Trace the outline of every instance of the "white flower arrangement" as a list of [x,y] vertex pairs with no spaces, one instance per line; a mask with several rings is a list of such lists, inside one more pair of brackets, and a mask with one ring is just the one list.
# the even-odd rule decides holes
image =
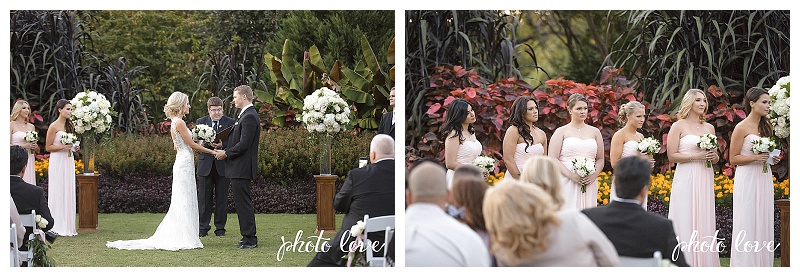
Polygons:
[[216,136],[216,132],[209,126],[205,124],[198,124],[193,128],[191,133],[192,137],[193,140],[198,141],[200,140],[208,142],[212,142],[215,140]]
[[[756,154],[760,154],[769,153],[775,150],[777,146],[773,138],[769,137],[766,137],[758,139],[752,141],[753,145],[751,151]],[[763,163],[762,173],[766,173],[768,168],[767,161]],[[769,157],[772,158],[772,156]]]
[[473,162],[473,164],[479,167],[485,172],[493,172],[495,167],[496,161],[495,159],[488,156],[482,155],[478,156]]
[[47,224],[49,224],[49,221],[41,216],[42,215],[36,215],[35,221],[39,229],[43,229],[47,227]]
[[[700,136],[700,140],[697,144],[698,147],[703,150],[711,150],[715,149],[719,147],[716,136],[712,134],[704,134]],[[711,168],[711,162],[708,160],[706,160],[706,166],[707,168]]]
[[103,133],[111,129],[112,123],[112,118],[116,113],[111,106],[111,104],[104,95],[93,91],[88,90],[84,92],[79,92],[70,102],[73,109],[71,120],[72,120],[77,134],[91,133],[96,134]]
[[300,116],[300,120],[309,132],[326,133],[337,133],[345,130],[350,120],[350,110],[347,102],[340,97],[338,93],[326,87],[322,87],[305,97],[303,101],[303,108]]
[[776,136],[782,138],[788,138],[790,130],[789,126],[790,96],[789,92],[790,88],[790,80],[788,75],[779,79],[775,85],[768,91],[771,99],[771,103],[769,113],[770,122],[772,123],[774,130]]
[[365,229],[365,224],[366,224],[363,220],[359,220],[358,222],[351,227],[350,234],[353,237],[357,237],[363,233]]
[[[38,142],[39,138],[38,132],[34,131],[27,131],[24,138],[27,142],[34,143]],[[34,151],[32,146],[29,153],[34,154]]]
[[642,141],[638,143],[638,151],[641,153],[653,156],[654,155],[660,151],[661,147],[661,143],[653,137],[647,137],[642,140]]
[[[586,177],[594,174],[596,170],[595,166],[595,162],[585,157],[578,157],[572,161],[573,171],[581,177]],[[584,193],[586,192],[586,186],[581,184],[581,192]]]
[[76,142],[77,144],[78,142],[79,144],[77,135],[76,135],[72,133],[65,133],[61,138],[61,143],[64,145],[73,145],[72,149],[69,150],[68,155],[70,158],[72,155],[72,151],[74,151]]

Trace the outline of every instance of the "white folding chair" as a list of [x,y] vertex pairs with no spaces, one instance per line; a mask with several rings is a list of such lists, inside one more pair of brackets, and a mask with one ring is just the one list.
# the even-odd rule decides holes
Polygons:
[[645,258],[637,257],[619,256],[620,266],[625,267],[659,267],[661,264],[662,256],[660,251],[655,251],[652,257]]
[[[27,243],[27,241],[33,239],[37,239],[35,233],[38,228],[35,218],[36,218],[36,213],[33,209],[30,214],[20,214],[20,218],[22,223],[24,227],[31,227],[33,231],[24,243]],[[29,246],[27,251],[20,251],[20,255],[23,261],[27,261],[27,266],[32,268],[33,264],[34,254],[33,250]]]
[[11,247],[10,252],[10,267],[19,267],[20,265],[18,245],[17,236],[17,228],[16,224],[12,223],[10,229],[10,243]]
[[367,215],[364,216],[365,228],[364,234],[366,235],[371,232],[376,232],[383,231],[385,235],[384,245],[382,250],[385,256],[381,257],[374,257],[371,245],[371,241],[368,239],[364,240],[367,246],[366,255],[366,259],[370,267],[383,267],[387,265],[385,258],[388,251],[386,245],[391,237],[395,227],[395,216],[393,215],[382,216],[371,218]]

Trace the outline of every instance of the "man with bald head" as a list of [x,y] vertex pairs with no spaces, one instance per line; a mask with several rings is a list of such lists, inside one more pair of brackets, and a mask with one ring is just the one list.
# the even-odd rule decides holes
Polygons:
[[[378,134],[371,140],[369,157],[371,164],[363,167],[350,170],[342,187],[335,197],[333,202],[335,210],[345,213],[340,230],[332,240],[326,243],[321,252],[317,253],[307,266],[345,266],[347,261],[341,258],[347,253],[346,248],[353,237],[347,231],[366,215],[373,217],[388,215],[394,215],[394,181],[395,177],[394,144],[393,138],[384,134]],[[383,256],[384,235],[381,231],[368,234],[368,239],[378,243],[380,249],[368,249],[367,251],[375,250],[374,256]],[[345,249],[341,249],[343,244]]]
[[441,165],[431,162],[423,162],[412,169],[408,177],[408,190],[406,194],[406,200],[409,205],[406,210],[406,226],[405,230],[406,260],[405,265],[409,267],[456,267],[479,266],[487,267],[491,265],[491,259],[488,251],[481,237],[467,226],[447,214],[444,210],[449,198],[446,181],[446,171]]

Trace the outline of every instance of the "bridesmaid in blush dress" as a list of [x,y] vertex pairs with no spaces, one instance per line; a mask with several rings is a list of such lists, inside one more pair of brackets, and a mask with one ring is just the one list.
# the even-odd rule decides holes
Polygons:
[[17,100],[12,109],[10,125],[11,145],[18,145],[28,150],[29,155],[26,168],[22,177],[25,182],[36,186],[35,157],[35,153],[39,151],[39,147],[37,143],[32,143],[25,140],[26,133],[30,131],[35,131],[34,125],[30,123],[28,119],[31,111],[28,102],[24,100]]
[[470,104],[465,99],[456,99],[451,102],[447,111],[446,118],[442,132],[445,137],[445,163],[447,170],[446,178],[448,190],[451,188],[455,168],[463,164],[472,164],[475,159],[481,154],[482,146],[480,142],[476,139],[474,127],[472,125],[476,120],[475,113]]
[[[49,126],[47,134],[45,150],[50,152],[50,158],[48,170],[48,205],[55,223],[51,230],[57,233],[61,236],[72,236],[77,235],[75,224],[76,214],[76,187],[74,155],[69,154],[73,145],[65,145],[61,143],[61,137],[66,134],[74,132],[74,128],[69,119],[72,113],[72,106],[68,100],[62,99],[57,102],[56,106],[58,113],[58,118]],[[77,146],[75,151],[79,150]]]
[[[548,152],[548,156],[558,159],[562,165],[560,169],[562,176],[562,193],[564,197],[564,209],[574,208],[580,210],[597,206],[597,178],[602,170],[604,163],[604,148],[602,135],[598,129],[585,123],[588,113],[588,100],[581,94],[572,94],[569,98],[567,104],[571,118],[569,123],[556,129],[551,138]],[[595,173],[582,178],[573,170],[572,161],[580,157],[584,157],[595,163]],[[580,189],[585,185],[585,193]]]
[[[644,154],[638,151],[638,144],[643,140],[644,136],[636,130],[642,127],[645,120],[645,109],[644,105],[637,101],[631,101],[620,106],[619,115],[619,121],[624,126],[612,136],[610,148],[610,163],[612,168],[616,168],[616,164],[619,159],[630,156],[640,156],[651,162],[651,167],[654,163],[654,159],[651,155]],[[610,197],[613,200],[616,196],[615,187],[612,182]],[[646,211],[647,207],[647,200],[645,197],[645,201],[641,205]]]
[[[733,224],[730,267],[773,267],[774,251],[776,247],[774,239],[774,196],[771,170],[768,166],[767,172],[763,172],[763,164],[770,158],[768,153],[756,154],[752,151],[753,141],[765,137],[772,137],[773,129],[767,117],[770,105],[770,98],[768,92],[760,88],[751,88],[745,95],[745,111],[749,114],[746,118],[735,126],[732,134],[729,155],[731,164],[736,165],[734,180],[733,205]],[[745,245],[755,243],[758,247],[751,249]],[[775,156],[772,161],[777,164],[781,159]]]
[[720,267],[719,252],[723,248],[716,239],[715,201],[714,188],[714,173],[713,168],[707,168],[705,164],[709,160],[713,164],[719,162],[719,156],[715,150],[702,150],[697,145],[702,134],[715,134],[715,130],[712,125],[704,121],[707,108],[707,103],[704,91],[697,89],[690,89],[684,94],[678,114],[679,119],[671,126],[667,139],[667,154],[670,162],[677,164],[674,174],[668,216],[673,222],[679,245],[687,256],[687,263],[694,267]]
[[533,124],[538,121],[538,108],[535,100],[526,96],[521,96],[514,101],[512,105],[510,118],[511,126],[506,130],[503,141],[503,160],[507,169],[505,176],[519,179],[521,174],[522,168],[526,161],[531,157],[538,155],[546,155],[547,141],[546,133]]

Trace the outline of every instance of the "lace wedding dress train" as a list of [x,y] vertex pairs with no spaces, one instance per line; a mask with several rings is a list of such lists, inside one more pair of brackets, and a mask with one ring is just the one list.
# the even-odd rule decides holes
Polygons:
[[174,127],[177,118],[173,118],[171,130],[175,134],[174,145],[178,148],[173,169],[173,179],[171,201],[170,207],[164,218],[152,236],[146,239],[128,240],[120,240],[107,243],[107,247],[112,248],[131,250],[156,249],[175,250],[200,248],[204,247],[199,238],[199,219],[195,176],[194,155],[192,150],[183,140]]

